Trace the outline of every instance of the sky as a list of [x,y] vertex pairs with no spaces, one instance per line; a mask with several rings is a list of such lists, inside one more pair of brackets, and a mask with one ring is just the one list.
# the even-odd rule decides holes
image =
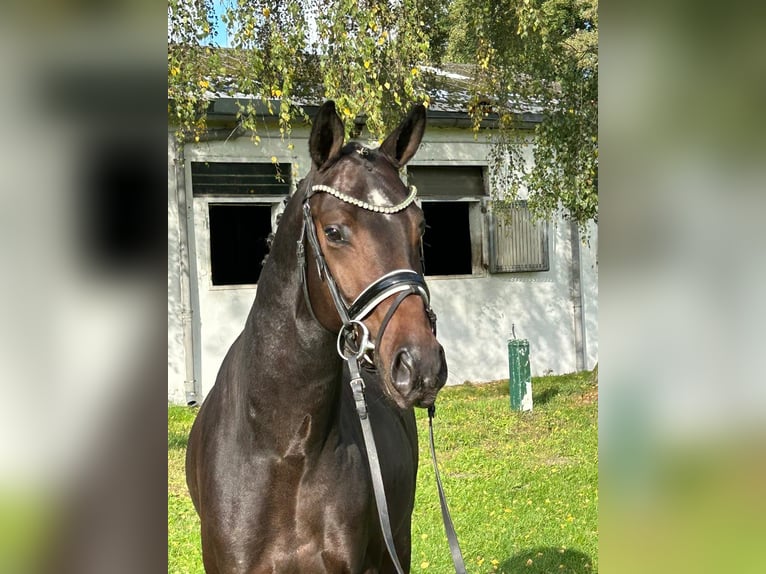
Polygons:
[[216,32],[211,43],[218,46],[228,46],[228,36],[225,24],[219,20],[228,5],[232,4],[233,0],[214,0],[214,8],[217,21]]
[[[217,21],[215,33],[210,42],[211,45],[226,47],[230,46],[226,25],[220,20],[228,6],[233,6],[236,0],[214,0],[213,5],[215,16],[215,20]],[[316,27],[312,23],[314,18],[307,18],[308,24],[308,29],[307,33],[309,37],[309,42],[313,43],[316,38]]]

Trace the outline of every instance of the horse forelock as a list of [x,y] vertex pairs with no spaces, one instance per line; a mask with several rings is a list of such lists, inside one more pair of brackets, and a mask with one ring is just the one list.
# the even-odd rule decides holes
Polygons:
[[387,203],[396,204],[406,197],[408,192],[406,187],[400,179],[398,168],[391,159],[377,148],[369,148],[356,141],[351,141],[344,146],[334,164],[316,175],[311,184],[321,183],[335,188],[342,193],[375,204]]

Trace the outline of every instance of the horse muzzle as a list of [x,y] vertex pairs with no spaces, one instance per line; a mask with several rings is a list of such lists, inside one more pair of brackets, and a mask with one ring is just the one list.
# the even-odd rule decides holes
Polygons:
[[443,347],[434,340],[434,345],[425,350],[422,346],[406,345],[399,348],[394,354],[390,369],[390,378],[395,402],[402,408],[408,408],[414,405],[423,408],[430,407],[434,402],[439,391],[445,384],[447,377],[447,367]]

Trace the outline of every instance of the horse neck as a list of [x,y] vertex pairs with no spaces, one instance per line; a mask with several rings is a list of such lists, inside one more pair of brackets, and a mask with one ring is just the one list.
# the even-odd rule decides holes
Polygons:
[[[301,199],[304,193],[299,189],[287,204],[259,281],[257,294],[243,333],[243,343],[251,377],[247,377],[247,402],[251,411],[251,423],[257,426],[258,435],[275,442],[278,450],[289,449],[296,435],[306,434],[301,440],[305,444],[315,441],[323,442],[335,423],[341,384],[342,364],[335,349],[335,336],[314,320],[305,304],[297,253],[297,243],[303,223]],[[306,265],[313,265],[312,259]]]

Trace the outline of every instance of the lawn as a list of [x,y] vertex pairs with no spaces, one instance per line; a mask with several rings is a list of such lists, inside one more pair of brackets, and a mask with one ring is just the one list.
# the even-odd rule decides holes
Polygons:
[[[597,571],[598,527],[597,389],[589,372],[576,374],[533,378],[534,411],[520,414],[509,409],[508,380],[478,385],[468,384],[445,388],[439,395],[434,425],[441,476],[469,573],[564,573],[589,574]],[[168,556],[170,573],[187,574],[202,573],[197,517],[187,493],[184,476],[185,440],[196,412],[185,407],[168,408]],[[412,572],[447,574],[454,571],[444,533],[428,446],[427,414],[417,409],[421,460],[413,521]]]

